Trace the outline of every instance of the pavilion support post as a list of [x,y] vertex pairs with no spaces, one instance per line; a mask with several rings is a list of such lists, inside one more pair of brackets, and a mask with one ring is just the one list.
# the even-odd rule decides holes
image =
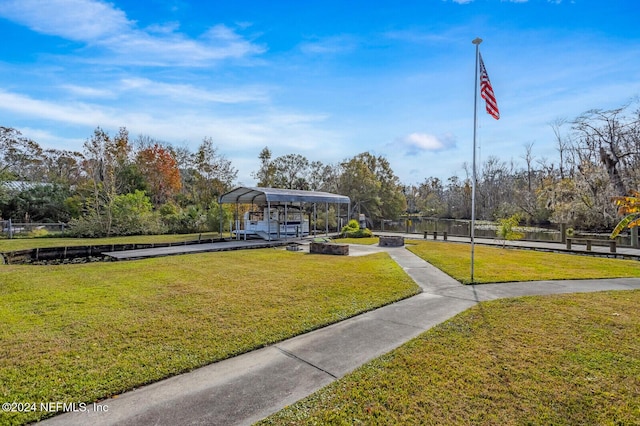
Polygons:
[[328,203],[327,201],[325,204],[326,211],[325,220],[325,235],[328,236],[329,232],[328,233],[329,227],[328,222],[329,224],[328,216],[329,212]]
[[238,240],[240,239],[239,232],[239,205],[236,201],[235,218],[235,220],[236,240]]
[[317,217],[316,203],[313,203],[313,233],[314,237],[316,235]]
[[[298,226],[298,230],[296,232],[296,237],[299,238],[303,236],[304,234],[305,210],[304,212],[303,207],[303,203],[299,201],[299,212],[300,222]],[[310,214],[308,214],[308,221],[310,225]]]
[[288,204],[289,203],[285,202],[284,207],[284,222],[285,236],[285,240],[289,239],[288,238]]
[[267,225],[268,241],[271,241],[271,210],[270,201],[267,201]]

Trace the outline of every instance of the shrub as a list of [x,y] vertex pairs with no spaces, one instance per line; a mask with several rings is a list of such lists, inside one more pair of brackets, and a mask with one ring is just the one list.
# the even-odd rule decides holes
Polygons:
[[29,232],[29,237],[34,238],[39,238],[46,237],[50,234],[48,230],[43,228],[36,228]]
[[161,234],[165,232],[165,228],[161,225],[158,215],[152,211],[153,208],[149,198],[143,191],[136,190],[134,193],[119,195],[114,199],[112,218],[113,216],[112,231],[112,235],[131,235],[154,234]]
[[82,216],[69,222],[69,235],[79,237],[97,237],[123,235],[162,234],[166,230],[160,222],[157,214],[152,211],[152,206],[149,199],[143,191],[136,190],[134,193],[124,194],[116,196],[108,210],[111,215],[102,214],[95,209],[89,210]]
[[341,236],[347,238],[363,238],[372,237],[373,233],[369,229],[365,228],[361,228],[357,220],[353,219],[348,222],[348,224],[342,228],[341,232]]
[[507,240],[511,241],[514,240],[518,240],[524,237],[524,234],[515,230],[519,223],[520,219],[520,214],[515,214],[507,218],[499,219],[498,222],[497,236],[505,242]]

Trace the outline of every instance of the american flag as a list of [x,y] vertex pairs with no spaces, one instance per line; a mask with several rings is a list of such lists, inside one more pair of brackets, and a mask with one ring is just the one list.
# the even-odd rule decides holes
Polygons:
[[493,91],[491,83],[482,59],[481,55],[479,53],[480,71],[480,92],[481,96],[486,102],[486,109],[487,113],[497,120],[500,118],[499,112],[496,99]]

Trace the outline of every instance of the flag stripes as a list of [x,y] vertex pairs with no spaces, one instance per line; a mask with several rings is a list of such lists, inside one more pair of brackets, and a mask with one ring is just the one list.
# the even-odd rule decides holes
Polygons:
[[491,83],[481,56],[478,52],[479,57],[480,69],[480,92],[481,96],[486,102],[486,109],[487,113],[497,120],[500,118],[499,112],[496,99],[493,91]]

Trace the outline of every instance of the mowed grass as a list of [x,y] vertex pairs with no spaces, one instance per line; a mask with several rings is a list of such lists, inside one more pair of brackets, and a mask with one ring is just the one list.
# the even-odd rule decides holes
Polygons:
[[[386,253],[357,257],[309,255],[273,249],[187,255],[135,261],[49,266],[5,265],[0,270],[0,402],[91,402],[115,395],[132,388],[285,339],[417,293],[419,288]],[[0,424],[20,424],[40,418],[44,413],[0,413]]]
[[[51,237],[0,239],[0,252],[4,252],[49,247],[65,247],[116,244],[133,244],[168,243],[198,240],[199,236],[203,239],[220,238],[218,233],[196,233],[192,234],[176,234],[154,235],[125,236],[119,237],[91,238]],[[228,237],[228,233],[222,236]]]
[[485,425],[639,425],[640,421],[640,320],[638,314],[640,291],[628,291],[529,297],[485,302],[439,325],[394,351],[379,358],[305,399],[265,420],[260,424],[295,425],[346,425],[357,424],[380,425]]
[[[627,260],[544,252],[528,250],[503,248],[475,245],[474,282],[479,283],[550,280],[640,277],[640,262],[635,260]],[[417,240],[406,246],[409,250],[464,284],[470,283],[470,245],[464,244]]]

